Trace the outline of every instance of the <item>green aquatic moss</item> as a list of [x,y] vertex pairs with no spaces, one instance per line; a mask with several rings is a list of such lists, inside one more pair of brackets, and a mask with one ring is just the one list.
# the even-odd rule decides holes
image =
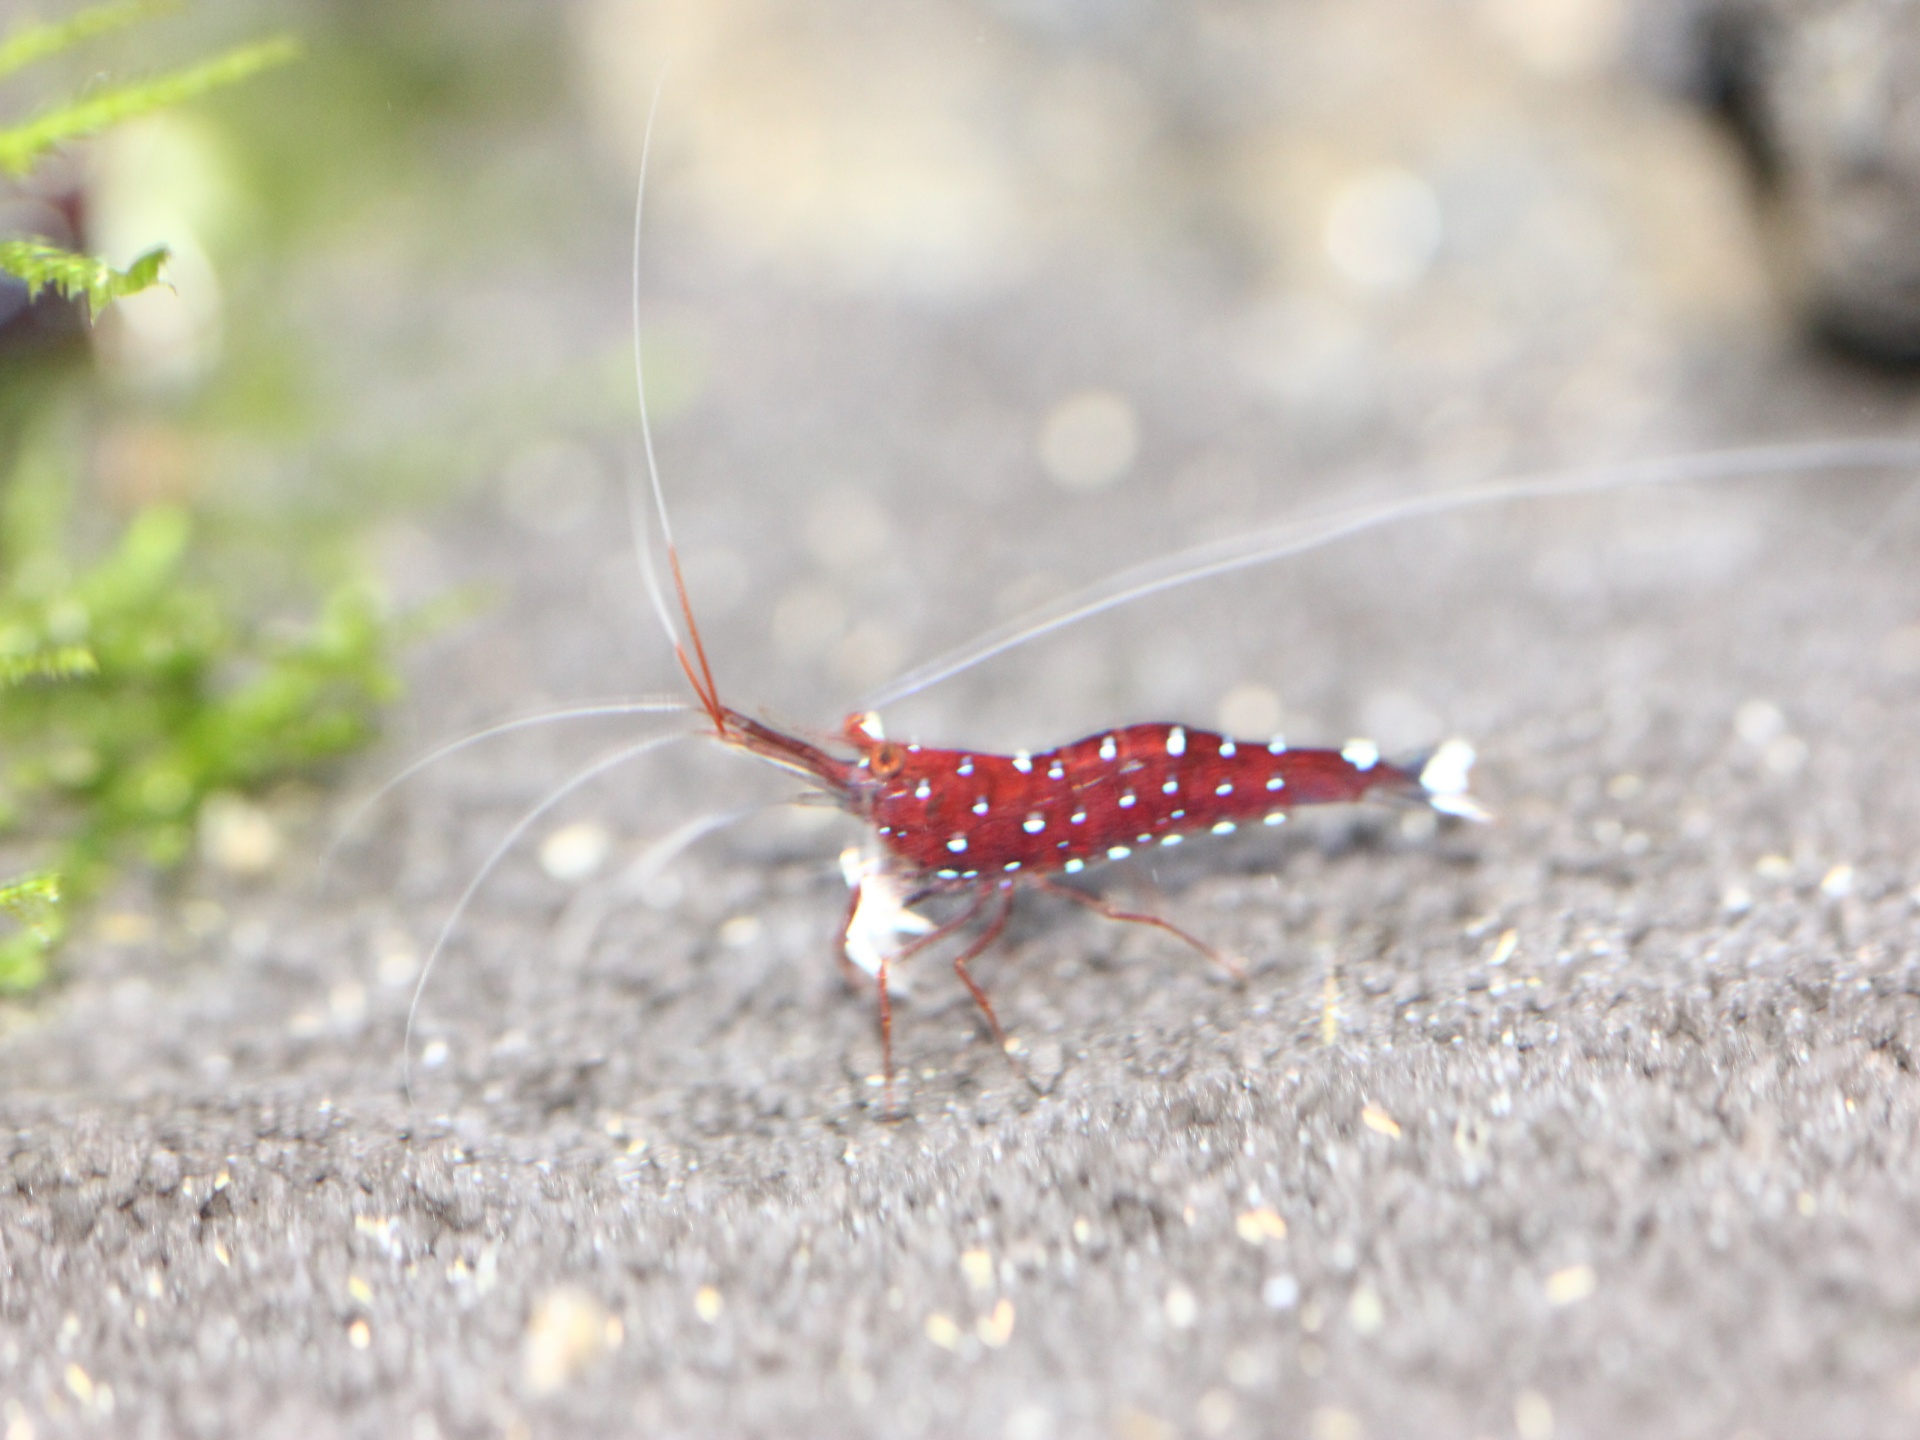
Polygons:
[[[42,863],[30,873],[0,882],[0,993],[40,985],[75,906],[100,892],[124,863],[172,866],[190,854],[201,805],[214,793],[257,790],[364,743],[398,684],[391,663],[397,632],[376,592],[362,580],[336,577],[307,618],[263,620],[257,590],[235,582],[224,550],[243,543],[179,503],[148,503],[104,527],[99,517],[113,512],[85,489],[86,424],[112,408],[88,371],[52,354],[13,361],[0,387],[0,842]],[[21,175],[57,146],[159,108],[194,99],[293,58],[295,43],[281,39],[241,47],[207,62],[91,93],[0,131],[0,172]],[[0,237],[0,269],[24,282],[31,298],[48,290],[96,315],[115,301],[165,281],[166,252],[152,249],[125,269],[33,239]],[[173,7],[150,2],[97,6],[59,24],[24,26],[0,40],[0,76]]]

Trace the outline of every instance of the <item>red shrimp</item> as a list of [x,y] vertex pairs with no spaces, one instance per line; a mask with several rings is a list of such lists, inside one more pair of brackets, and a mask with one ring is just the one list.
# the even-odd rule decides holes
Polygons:
[[[1023,883],[1078,902],[1114,920],[1151,925],[1176,936],[1239,977],[1239,967],[1161,917],[1118,909],[1053,879],[1149,846],[1171,847],[1198,833],[1230,834],[1243,824],[1279,825],[1294,806],[1358,801],[1374,795],[1427,804],[1439,812],[1477,821],[1488,817],[1465,792],[1472,747],[1453,739],[1413,763],[1388,763],[1369,740],[1351,740],[1340,750],[1291,748],[1285,740],[1244,741],[1176,723],[1143,723],[1105,731],[1050,751],[1004,755],[889,741],[874,711],[847,717],[836,752],[743,714],[721,701],[686,592],[676,551],[668,541],[668,562],[692,651],[674,636],[674,652],[718,740],[807,777],[841,808],[870,826],[881,856],[847,869],[854,893],[838,941],[843,956],[874,976],[878,992],[886,1084],[892,1086],[890,965],[992,914],[951,962],[1005,1051],[1009,1042],[989,999],[969,970],[969,962],[993,944],[1008,923],[1016,890]],[[965,894],[972,901],[957,917],[936,927],[907,907],[941,892]],[[893,941],[906,934],[916,937],[896,950]]]
[[[587,707],[494,727],[442,751],[542,720],[612,712],[656,714],[698,709],[720,742],[801,775],[871,831],[871,846],[841,858],[853,893],[838,938],[844,964],[871,975],[877,987],[886,1082],[893,1081],[889,971],[899,960],[983,922],[951,962],[1004,1048],[1007,1039],[988,998],[967,967],[1002,934],[1021,885],[1069,898],[1112,919],[1157,926],[1237,974],[1238,967],[1161,917],[1118,909],[1056,878],[1202,833],[1225,834],[1245,824],[1280,824],[1294,806],[1380,798],[1420,804],[1465,820],[1488,818],[1466,791],[1474,751],[1454,739],[1402,764],[1384,760],[1369,741],[1350,741],[1340,749],[1293,749],[1280,740],[1242,740],[1175,723],[1134,724],[1103,731],[1050,751],[1001,755],[891,741],[883,733],[876,710],[1080,619],[1173,587],[1308,551],[1341,538],[1408,520],[1513,501],[1761,475],[1912,468],[1920,464],[1920,447],[1903,438],[1828,441],[1681,456],[1505,481],[1312,516],[1173,554],[1127,571],[910,672],[876,695],[834,735],[811,739],[781,730],[723,703],[689,602],[654,454],[643,381],[639,416],[651,497],[632,497],[635,541],[650,599],[695,697],[695,706],[660,700]],[[677,737],[656,734],[580,772],[517,822],[474,877],[448,917],[422,969],[409,1010],[406,1049],[428,975],[478,885],[533,821],[591,778]],[[957,916],[937,925],[910,907],[943,893],[967,899]],[[649,524],[658,524],[676,604],[669,606],[653,566]],[[639,308],[639,205],[634,232],[634,360],[641,375]],[[662,859],[718,825],[701,820],[658,848]],[[640,167],[643,197],[652,117]]]

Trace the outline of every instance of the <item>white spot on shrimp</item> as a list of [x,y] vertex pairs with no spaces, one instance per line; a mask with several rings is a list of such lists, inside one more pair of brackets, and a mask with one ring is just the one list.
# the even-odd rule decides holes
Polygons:
[[942,869],[936,873],[941,879],[951,879],[958,878],[960,872],[950,869]]
[[977,878],[980,872],[977,870],[969,870],[962,872],[962,878],[969,878],[967,879]]
[[1029,752],[1019,751],[1014,754],[1011,763],[1016,770],[1023,774],[1030,773],[1032,768],[1032,760]]
[[1170,779],[1162,784],[1162,792],[1169,795],[1176,794],[1179,788],[1179,782],[1175,779]]
[[1149,832],[1137,835],[1137,843],[1144,845],[1151,843],[1153,839],[1153,835]]
[[1182,841],[1184,837],[1178,834],[1168,834],[1161,837],[1159,842],[1162,847],[1171,847],[1179,845]]
[[1286,822],[1287,816],[1284,812],[1276,811],[1266,814],[1263,823],[1269,826],[1277,826]]
[[1266,781],[1266,789],[1270,792],[1278,791],[1285,788],[1285,780],[1281,775],[1275,774]]
[[1176,821],[1184,818],[1186,814],[1185,809],[1176,809],[1170,813],[1169,819]]
[[1266,748],[1270,754],[1279,755],[1287,752],[1288,746],[1285,738],[1277,735],[1271,739]]
[[1117,803],[1122,808],[1130,808],[1137,803],[1137,797],[1134,792],[1129,791],[1122,794]]
[[1036,813],[1026,817],[1022,827],[1027,834],[1040,834],[1045,828],[1046,821],[1042,815]]
[[932,793],[930,783],[923,777],[913,791],[915,798],[923,801],[929,799]]
[[1355,739],[1347,742],[1341,751],[1342,757],[1357,770],[1364,772],[1371,770],[1379,761],[1380,757],[1378,748],[1371,740]]
[[1077,824],[1084,824],[1087,818],[1085,810],[1074,812],[1070,817],[1070,823]]
[[920,744],[916,743],[909,743],[906,747],[909,753],[916,754],[920,753],[922,748]]
[[957,854],[965,852],[969,846],[965,835],[956,835],[947,841],[947,848],[952,852]]
[[1184,754],[1186,749],[1186,733],[1183,727],[1174,726],[1168,734],[1165,745],[1166,753],[1172,756],[1180,756]]
[[971,808],[974,814],[984,816],[989,813],[990,807],[989,802],[985,796],[979,797]]
[[1064,864],[1063,868],[1065,872],[1071,874],[1078,873],[1084,869],[1084,861],[1078,858],[1070,858]]
[[1223,782],[1216,787],[1214,793],[1218,796],[1224,797],[1232,794],[1234,788],[1232,782]]
[[964,756],[957,767],[956,773],[961,776],[971,776],[974,772],[974,764],[972,756]]
[[1129,857],[1132,853],[1130,847],[1123,845],[1116,845],[1109,848],[1107,852],[1107,857],[1112,860],[1122,860]]
[[882,836],[890,836],[893,832],[891,826],[879,826],[878,833]]
[[1065,771],[1061,761],[1055,760],[1049,766],[1047,773],[1048,778],[1055,781],[1059,781],[1065,778]]
[[935,928],[931,921],[907,908],[908,885],[904,876],[888,873],[881,857],[849,846],[840,856],[841,873],[855,893],[855,904],[846,929],[844,953],[851,962],[869,974],[878,976],[889,959],[902,954],[901,940],[907,936],[928,934]]
[[1237,752],[1236,744],[1232,739],[1223,737],[1220,742],[1218,753],[1223,758],[1232,758]]
[[1427,792],[1433,809],[1465,819],[1483,821],[1490,817],[1466,792],[1469,775],[1475,756],[1472,747],[1462,740],[1452,739],[1442,744],[1428,760],[1421,772],[1420,783]]
[[1211,833],[1218,835],[1225,835],[1234,833],[1237,828],[1235,821],[1223,820],[1211,826]]
[[1098,753],[1102,761],[1111,762],[1117,757],[1117,741],[1114,735],[1110,734],[1102,738]]
[[1014,872],[1020,870],[1023,862],[1017,860],[1006,863],[1003,868],[1006,872]]

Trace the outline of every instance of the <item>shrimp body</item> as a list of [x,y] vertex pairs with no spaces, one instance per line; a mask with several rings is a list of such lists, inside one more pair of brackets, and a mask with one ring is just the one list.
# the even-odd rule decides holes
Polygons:
[[916,878],[958,884],[1025,875],[1076,874],[1093,862],[1125,859],[1140,847],[1176,845],[1195,833],[1229,834],[1245,823],[1281,824],[1294,805],[1358,801],[1375,791],[1427,801],[1457,814],[1470,813],[1464,797],[1465,747],[1440,750],[1422,766],[1386,763],[1369,742],[1353,741],[1341,750],[1291,748],[1282,740],[1250,742],[1176,724],[1150,723],[1114,728],[1047,752],[1001,755],[900,744],[881,738],[873,717],[854,717],[846,735],[861,753],[843,802],[872,824],[882,846]]

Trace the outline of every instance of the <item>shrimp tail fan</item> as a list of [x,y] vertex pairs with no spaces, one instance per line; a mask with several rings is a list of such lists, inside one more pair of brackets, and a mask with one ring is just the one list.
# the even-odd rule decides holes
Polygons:
[[1436,812],[1475,822],[1489,822],[1493,817],[1469,792],[1470,771],[1477,757],[1472,745],[1463,739],[1452,738],[1431,749],[1396,763],[1394,767],[1406,780],[1401,792],[1407,800],[1427,805]]

